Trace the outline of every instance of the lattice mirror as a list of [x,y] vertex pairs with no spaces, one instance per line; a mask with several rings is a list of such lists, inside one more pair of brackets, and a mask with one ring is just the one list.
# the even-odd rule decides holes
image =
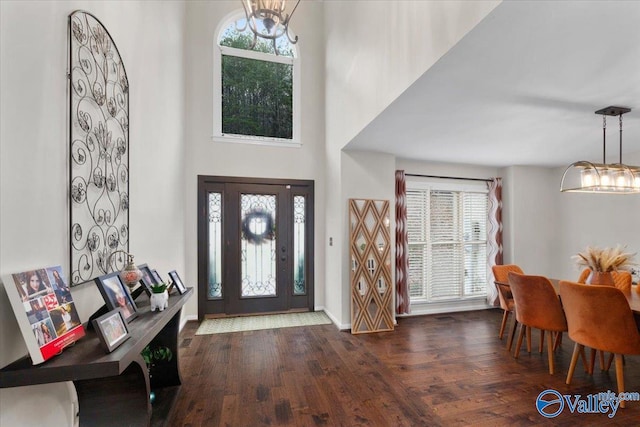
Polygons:
[[353,334],[371,332],[394,330],[393,315],[393,289],[391,285],[389,214],[389,201],[373,200],[350,199],[349,204],[351,277],[351,329]]

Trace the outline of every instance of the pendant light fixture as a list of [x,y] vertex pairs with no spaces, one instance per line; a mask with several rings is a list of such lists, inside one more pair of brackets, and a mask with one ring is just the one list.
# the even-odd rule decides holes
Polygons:
[[[562,179],[560,192],[569,192],[624,194],[640,194],[640,166],[629,166],[622,163],[622,115],[632,110],[624,107],[610,106],[594,112],[603,116],[603,163],[594,163],[587,161],[579,161],[572,164],[565,170]],[[619,116],[619,163],[606,164],[606,116]]]
[[276,43],[276,39],[286,34],[288,39],[291,44],[296,44],[299,37],[292,38],[289,34],[289,22],[298,5],[300,0],[296,2],[290,14],[286,14],[287,0],[241,0],[245,12],[247,24],[254,34],[252,49],[257,42],[257,36],[272,41],[276,55],[279,54]]

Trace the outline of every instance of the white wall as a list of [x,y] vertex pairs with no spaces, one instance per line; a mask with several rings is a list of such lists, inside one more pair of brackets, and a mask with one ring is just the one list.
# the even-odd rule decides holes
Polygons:
[[[342,153],[341,149],[361,130],[492,10],[500,1],[479,1],[475,2],[457,1],[438,2],[432,1],[374,1],[366,2],[346,1],[324,1],[325,70],[326,102],[325,108],[326,130],[326,197],[325,201],[327,262],[326,267],[326,309],[339,317],[336,322],[342,326],[349,321],[348,279],[349,275],[348,253],[344,252],[349,236],[346,224],[347,207],[346,200],[350,197],[365,197],[360,194],[370,194],[370,198],[385,198],[390,184],[392,197],[394,193],[394,168],[382,159],[384,167],[378,169],[379,161],[359,163],[362,153]],[[353,185],[352,162],[356,162],[359,175],[379,177],[372,181],[364,180],[362,191],[352,193]],[[380,180],[385,183],[374,191],[371,184]],[[334,247],[328,246],[328,237],[333,237]]]
[[[562,236],[560,243],[553,251],[551,273],[554,277],[578,280],[579,270],[571,259],[572,256],[584,250],[586,246],[612,247],[618,245],[626,245],[629,252],[637,253],[635,261],[640,264],[640,195],[608,195],[569,193],[562,193],[555,191],[553,203],[558,207],[556,220],[558,235]],[[629,155],[625,155],[623,160],[625,164],[640,165],[640,151]],[[553,169],[553,182],[558,190],[564,168]]]
[[349,141],[498,5],[500,1],[388,1],[325,1],[325,23],[327,62],[327,114],[329,144],[340,143],[342,148]]
[[[324,57],[322,31],[323,22],[322,4],[318,2],[303,2],[298,8],[292,20],[291,27],[300,40],[297,45],[301,64],[301,133],[302,148],[263,146],[251,144],[221,143],[212,142],[213,122],[212,87],[213,77],[213,45],[218,25],[229,13],[242,10],[240,2],[235,1],[189,2],[187,8],[187,19],[189,23],[186,34],[185,58],[188,75],[186,83],[186,162],[183,191],[186,196],[184,210],[186,249],[186,280],[190,283],[197,284],[197,175],[237,176],[267,178],[305,179],[315,181],[315,296],[316,308],[324,306],[325,221],[324,198],[325,163],[324,158]],[[188,303],[187,312],[197,315],[197,295]]]
[[482,179],[487,179],[500,176],[501,170],[497,168],[481,166],[461,164],[455,164],[428,162],[422,162],[409,159],[398,158],[396,162],[396,170],[404,170],[406,174],[415,174],[456,177]]
[[[183,154],[185,110],[183,96],[184,68],[182,57],[184,26],[184,3],[147,1],[1,1],[0,6],[0,83],[0,173],[1,181],[0,206],[0,275],[37,267],[62,265],[69,280],[69,248],[67,186],[68,163],[66,70],[67,66],[67,17],[73,10],[82,9],[95,14],[107,28],[117,44],[128,74],[130,90],[130,249],[139,263],[147,262],[164,275],[171,269],[184,270]],[[69,425],[70,398],[64,384],[0,390],[0,425],[41,425],[41,415],[46,412],[49,425]],[[11,308],[2,289],[0,293],[0,367],[27,353]],[[104,303],[93,282],[73,288],[72,293],[83,322]],[[24,410],[27,404],[38,411]]]
[[[385,200],[389,202],[390,216],[390,223],[394,224],[395,218],[395,157],[389,154],[357,151],[343,151],[341,158],[341,178],[343,183],[341,198],[341,234],[342,238],[334,239],[335,252],[340,251],[339,257],[344,267],[341,271],[340,281],[327,283],[327,292],[339,298],[340,309],[337,323],[342,330],[350,327],[351,316],[350,275],[349,249],[350,245],[350,229],[348,204],[350,199],[366,199]],[[391,242],[395,241],[393,226],[390,230]],[[392,242],[391,260],[395,258],[395,249]],[[392,269],[392,281],[394,280],[393,267]]]
[[[636,195],[618,195],[561,193],[559,189],[564,167],[552,169],[523,166],[514,166],[503,170],[504,184],[503,199],[504,249],[505,263],[515,263],[520,265],[526,273],[571,280],[577,279],[580,271],[571,258],[587,246],[611,247],[619,244],[626,245],[629,251],[640,253],[640,197]],[[640,153],[624,157],[625,163],[640,164]]]
[[559,191],[559,181],[555,181],[550,169],[545,168],[522,166],[514,166],[503,170],[504,175],[503,184],[503,232],[504,262],[518,264],[527,273],[545,275],[551,275],[552,271],[553,253],[558,244],[559,236],[557,229],[557,208],[554,197]]

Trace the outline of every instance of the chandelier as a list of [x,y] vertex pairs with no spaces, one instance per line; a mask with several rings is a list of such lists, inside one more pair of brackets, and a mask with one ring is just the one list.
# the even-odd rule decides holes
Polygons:
[[[640,166],[630,166],[622,163],[622,115],[630,111],[630,108],[610,106],[594,112],[603,116],[603,163],[594,163],[587,161],[579,161],[572,164],[565,170],[562,179],[560,192],[569,192],[624,194],[640,194]],[[606,116],[619,116],[619,163],[606,164]]]
[[289,33],[289,22],[298,5],[300,0],[297,1],[290,14],[286,14],[286,6],[287,0],[242,0],[242,4],[245,12],[247,24],[253,33],[254,39],[251,48],[255,47],[257,36],[272,41],[276,55],[280,54],[276,45],[276,39],[286,34],[288,39],[291,44],[297,43],[299,37],[292,38]]

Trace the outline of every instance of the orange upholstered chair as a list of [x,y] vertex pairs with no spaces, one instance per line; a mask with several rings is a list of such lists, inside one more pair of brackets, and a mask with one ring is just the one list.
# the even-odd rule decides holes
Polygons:
[[[615,271],[611,272],[615,287],[626,293],[631,292],[632,280],[632,276],[630,272],[626,271]],[[599,352],[599,358],[601,370],[608,371],[611,365],[614,356],[612,352],[609,357],[608,362],[605,364],[603,352]],[[593,348],[590,355],[590,365],[589,372],[593,373],[595,362],[596,351]],[[586,269],[587,273],[586,278],[592,270]],[[578,283],[586,283],[580,281]]]
[[[573,355],[565,384],[570,384],[575,368],[578,355],[583,351],[584,345],[604,352],[610,352],[615,354],[615,367],[619,393],[624,391],[624,368],[622,354],[640,354],[640,335],[633,314],[623,293],[618,288],[607,286],[585,285],[567,281],[560,281],[559,285],[562,302],[567,319],[569,336],[575,343]],[[623,400],[620,407],[624,407]]]
[[623,292],[630,292],[632,284],[632,274],[628,271],[613,271],[612,274],[614,281],[614,286],[619,289]]
[[590,273],[591,273],[591,269],[589,268],[585,268],[581,273],[577,281],[578,283],[585,284]]
[[548,332],[547,337],[549,368],[550,375],[554,373],[553,353],[555,346],[553,340],[555,334],[557,339],[563,331],[567,331],[567,322],[559,299],[551,283],[546,277],[526,275],[510,272],[508,276],[511,289],[516,304],[516,319],[521,325],[514,356],[518,357],[525,326],[538,329]]
[[[626,271],[614,271],[611,273],[614,281],[614,286],[624,292],[630,292],[632,284],[632,276],[630,272]],[[613,359],[613,354],[611,354],[605,366],[604,352],[599,352],[599,358],[601,370],[608,371],[609,368]],[[581,273],[578,280],[578,283],[585,284],[592,270],[586,267]],[[593,373],[595,362],[596,350],[592,348],[590,355],[590,365],[588,369],[589,373]]]
[[[502,339],[508,319],[510,313],[514,311],[514,303],[510,288],[506,285],[508,282],[508,273],[511,271],[522,274],[523,272],[519,266],[512,264],[507,265],[496,265],[492,266],[492,269],[499,298],[500,306],[504,310],[503,317],[499,333],[499,338]],[[518,322],[515,320],[509,336],[507,347],[508,351],[511,350],[514,332]]]

